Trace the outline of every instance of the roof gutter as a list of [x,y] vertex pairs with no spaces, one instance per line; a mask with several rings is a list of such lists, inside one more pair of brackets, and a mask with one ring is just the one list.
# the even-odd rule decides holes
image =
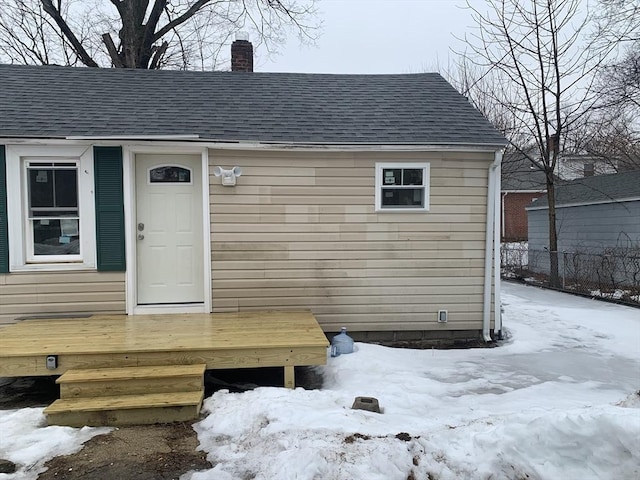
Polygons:
[[238,141],[230,140],[215,140],[203,138],[196,135],[169,135],[125,136],[121,135],[111,136],[72,136],[52,138],[42,137],[4,137],[0,136],[2,143],[13,144],[44,144],[48,145],[63,144],[98,144],[107,146],[132,145],[140,146],[149,145],[177,146],[182,145],[197,145],[206,148],[232,150],[258,150],[281,151],[293,150],[300,151],[332,151],[341,152],[364,151],[416,152],[435,151],[464,152],[492,152],[504,146],[491,143],[405,143],[344,142],[322,143],[285,141],[281,142],[273,142],[242,140]]
[[[610,204],[628,202],[640,201],[640,196],[634,196],[632,197],[628,197],[614,198],[603,200],[580,202],[561,204],[556,204],[557,209],[561,208],[565,208],[585,206],[605,204]],[[528,211],[543,210],[548,210],[548,204],[540,206],[533,204],[524,208]]]
[[[500,175],[503,150],[495,151],[494,161],[490,166],[488,172],[487,211],[485,246],[484,298],[483,303],[483,328],[482,332],[484,341],[488,342],[492,341],[490,330],[491,324],[491,310],[492,282],[494,285],[494,310],[496,331],[501,330],[501,323],[499,307],[500,303],[499,275],[500,269],[499,259],[500,233],[500,225],[498,215],[500,203]],[[492,278],[492,268],[495,272]]]

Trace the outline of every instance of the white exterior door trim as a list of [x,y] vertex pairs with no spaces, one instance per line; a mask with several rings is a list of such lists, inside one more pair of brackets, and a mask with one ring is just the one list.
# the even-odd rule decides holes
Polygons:
[[[137,145],[123,145],[123,179],[125,227],[126,267],[126,311],[128,315],[162,313],[208,313],[212,312],[211,291],[211,243],[210,224],[208,148],[185,145],[176,146],[172,145],[143,146]],[[135,155],[140,154],[201,154],[202,203],[203,261],[205,266],[204,271],[204,304],[188,305],[138,305],[137,292],[136,223],[136,208]]]

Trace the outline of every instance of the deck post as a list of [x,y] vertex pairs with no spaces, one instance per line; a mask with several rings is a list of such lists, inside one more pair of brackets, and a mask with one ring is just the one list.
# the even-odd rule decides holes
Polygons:
[[295,373],[294,366],[290,365],[286,366],[284,366],[284,387],[287,388],[294,389],[295,387]]

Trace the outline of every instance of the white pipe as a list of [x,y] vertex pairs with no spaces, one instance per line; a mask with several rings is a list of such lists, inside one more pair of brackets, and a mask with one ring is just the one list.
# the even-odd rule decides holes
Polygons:
[[[505,206],[505,199],[509,192],[503,192],[501,196],[501,216],[502,238],[504,238],[505,237],[506,229]],[[501,188],[499,188],[498,191],[501,191]]]
[[[500,219],[496,217],[494,221],[494,322],[494,333],[496,338],[500,338],[502,328],[501,305],[500,258],[500,247],[501,243],[500,230]],[[494,197],[495,201],[495,212],[499,211],[501,200],[501,164],[503,155],[503,151],[497,151],[495,163],[497,163],[494,173],[495,177],[494,185],[496,192]]]
[[499,190],[496,190],[496,174],[502,158],[502,151],[495,151],[495,158],[488,171],[488,185],[487,202],[486,225],[485,252],[484,288],[483,311],[483,339],[487,342],[492,341],[490,331],[491,309],[492,279],[492,270],[493,264],[492,260],[495,249],[493,248],[497,212],[496,209],[496,196],[499,200]]

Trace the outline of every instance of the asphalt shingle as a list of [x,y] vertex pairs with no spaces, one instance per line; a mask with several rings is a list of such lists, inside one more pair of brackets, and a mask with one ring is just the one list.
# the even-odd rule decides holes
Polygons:
[[546,190],[546,178],[544,173],[533,165],[530,160],[517,153],[505,155],[502,164],[501,187],[501,191],[542,191]]
[[[614,174],[587,177],[557,184],[555,188],[555,197],[557,206],[576,204],[585,204],[620,200],[634,198],[640,198],[640,170]],[[548,207],[548,200],[546,196],[542,196],[532,203],[528,208],[540,208]]]
[[51,66],[0,65],[0,137],[63,138],[73,136],[132,136],[136,137],[194,135],[206,140],[331,144],[489,145],[499,147],[507,142],[468,101],[436,73],[398,75],[353,75],[129,70],[119,69],[97,69]]

